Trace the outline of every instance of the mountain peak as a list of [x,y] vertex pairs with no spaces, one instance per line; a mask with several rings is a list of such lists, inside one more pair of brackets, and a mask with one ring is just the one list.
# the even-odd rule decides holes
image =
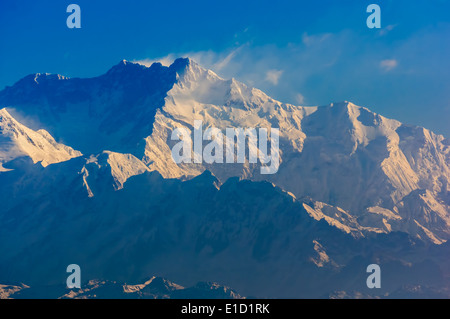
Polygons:
[[186,70],[189,66],[196,65],[197,65],[191,58],[187,57],[185,58],[179,58],[175,59],[173,63],[171,64],[169,68],[170,68],[176,71],[176,72],[180,72]]
[[46,131],[42,129],[35,131],[18,122],[5,108],[0,109],[0,135],[2,139],[2,144],[0,148],[0,172],[6,170],[1,166],[5,163],[20,157],[27,156],[31,158],[34,163],[41,162],[42,166],[46,166],[53,163],[57,163],[71,159],[71,158],[81,156],[81,152],[77,151],[66,145],[56,142],[54,138]]
[[126,72],[131,72],[144,69],[148,67],[145,66],[137,63],[130,62],[126,60],[122,60],[117,64],[115,65],[106,73],[110,75],[113,74],[118,74]]
[[41,84],[60,80],[67,80],[71,78],[59,74],[45,73],[34,73],[26,76],[14,84],[14,86],[18,85],[19,86],[25,86],[27,87],[31,85]]

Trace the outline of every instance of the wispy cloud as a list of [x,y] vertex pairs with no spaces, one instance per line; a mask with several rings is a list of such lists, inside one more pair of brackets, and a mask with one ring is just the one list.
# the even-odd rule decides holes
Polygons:
[[241,46],[231,51],[225,58],[218,62],[214,64],[213,68],[217,71],[219,71],[226,67],[230,62],[243,47],[245,45],[241,45]]
[[203,66],[211,69],[218,72],[228,67],[233,58],[248,44],[244,44],[236,48],[234,48],[229,52],[215,52],[210,50],[206,51],[189,52],[177,53],[172,53],[166,56],[158,57],[160,58],[149,59],[133,60],[133,62],[149,66],[154,63],[158,62],[165,66],[170,66],[174,61],[176,59],[180,57],[188,57],[192,59],[198,63]]
[[387,60],[382,60],[379,65],[383,70],[387,72],[392,70],[398,66],[398,61],[394,59],[385,59]]
[[154,59],[150,59],[134,60],[132,62],[141,64],[147,66],[151,66],[153,63],[158,62],[165,66],[170,66],[177,57],[175,54],[169,54],[169,55],[162,57]]
[[278,85],[279,80],[282,74],[283,74],[283,70],[268,70],[266,74],[266,80],[273,84],[274,85]]
[[320,43],[326,40],[332,35],[331,33],[327,33],[312,35],[308,35],[307,31],[302,34],[302,41],[304,45],[309,46]]
[[303,105],[305,102],[305,98],[301,93],[297,93],[296,97],[296,101],[299,105]]
[[[425,101],[440,105],[450,96],[439,88],[439,80],[448,79],[447,71],[449,63],[446,55],[447,49],[436,50],[443,37],[450,32],[450,26],[437,34],[428,30],[412,35],[402,41],[393,42],[386,37],[380,37],[377,33],[370,37],[348,29],[332,34],[311,34],[305,33],[295,42],[290,42],[283,46],[272,44],[257,45],[252,41],[242,43],[223,51],[208,50],[191,52],[178,52],[159,59],[146,60],[147,64],[157,60],[170,64],[175,58],[188,56],[204,67],[212,70],[225,79],[234,78],[252,87],[258,88],[279,101],[296,105],[322,105],[332,102],[347,100],[357,104],[367,106],[380,113],[385,113],[399,120],[425,125],[424,120],[413,120],[414,116],[402,111],[407,105],[411,108],[420,109]],[[402,92],[407,91],[412,93],[406,96]],[[394,26],[385,29],[393,30]]]
[[388,25],[380,30],[378,33],[380,36],[383,36],[387,34],[395,28],[397,27],[397,24],[390,24],[392,25]]

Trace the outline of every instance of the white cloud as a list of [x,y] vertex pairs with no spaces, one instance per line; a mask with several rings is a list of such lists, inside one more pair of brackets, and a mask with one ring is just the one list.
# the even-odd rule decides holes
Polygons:
[[297,93],[295,97],[296,102],[300,105],[303,105],[305,103],[305,99],[304,97],[301,93]]
[[231,51],[225,58],[218,62],[214,64],[213,68],[217,71],[219,71],[226,67],[230,62],[236,55],[241,49],[244,46],[241,46]]
[[277,70],[273,69],[266,72],[266,80],[273,84],[273,85],[277,85],[279,81],[279,79],[283,73],[283,70]]
[[162,58],[150,59],[134,60],[131,62],[138,63],[144,65],[148,67],[152,65],[153,63],[158,62],[162,64],[164,66],[170,66],[177,57],[173,54],[170,54]]
[[379,31],[379,35],[382,36],[386,35],[387,34],[394,29],[397,25],[397,24],[393,25],[389,25],[383,28]]
[[172,53],[166,56],[160,57],[161,58],[149,59],[133,60],[132,62],[141,64],[147,66],[151,66],[153,63],[158,62],[165,66],[169,66],[173,63],[175,59],[182,57],[189,57],[202,66],[213,70],[217,72],[228,67],[233,58],[237,55],[246,44],[245,44],[233,49],[231,52],[224,52],[218,53],[210,50],[206,51],[189,52],[179,53]]
[[307,46],[310,46],[315,44],[319,44],[324,41],[328,39],[331,35],[331,33],[327,33],[314,35],[308,35],[305,31],[302,35],[302,43]]
[[[225,79],[234,78],[252,87],[258,88],[279,101],[300,105],[323,105],[331,102],[347,100],[366,105],[378,106],[378,110],[381,114],[383,109],[399,103],[413,105],[419,110],[424,100],[432,99],[438,104],[442,104],[443,97],[449,97],[443,88],[440,94],[430,94],[437,91],[437,83],[448,78],[449,60],[447,56],[448,50],[442,50],[442,39],[448,37],[450,26],[444,26],[436,29],[414,33],[400,41],[390,42],[376,41],[362,33],[347,29],[331,34],[327,33],[301,34],[291,42],[283,44],[257,44],[243,34],[242,40],[236,41],[234,46],[222,51],[207,50],[186,52],[178,52],[159,59],[143,61],[149,63],[157,60],[170,64],[174,58],[189,56],[203,67],[210,69]],[[401,71],[405,81],[397,81],[393,84],[385,82],[385,75]],[[385,26],[377,36],[398,31],[395,24]],[[412,93],[406,97],[402,93],[406,88]],[[419,49],[422,54],[411,54]],[[282,75],[272,71],[283,70]],[[425,90],[409,89],[423,87]],[[297,93],[304,93],[307,99]],[[368,85],[373,90],[365,90]],[[374,73],[374,68],[380,71]]]
[[387,72],[392,70],[398,66],[398,61],[394,59],[385,59],[387,60],[382,60],[379,65],[383,70]]

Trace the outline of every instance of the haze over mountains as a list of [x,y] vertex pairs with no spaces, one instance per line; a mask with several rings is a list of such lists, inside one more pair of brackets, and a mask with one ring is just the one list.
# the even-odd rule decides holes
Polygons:
[[[440,296],[447,296],[449,290],[450,250],[450,146],[449,140],[424,128],[403,124],[346,101],[315,107],[296,106],[280,102],[234,79],[226,80],[188,59],[177,59],[169,68],[155,62],[150,68],[123,60],[102,76],[86,79],[70,79],[59,75],[31,74],[0,93],[0,283],[38,285],[65,283],[65,266],[74,262],[81,266],[84,278],[139,283],[151,273],[189,286],[201,281],[215,281],[234,288],[242,295],[264,297],[328,297],[356,292],[374,296],[402,295],[405,288],[419,285]],[[260,164],[176,164],[171,157],[171,132],[178,127],[192,128],[194,120],[203,120],[203,127],[232,128],[280,128],[280,167],[275,175],[260,175]],[[367,290],[365,269],[369,263],[379,263],[383,272],[383,288],[378,291]]]

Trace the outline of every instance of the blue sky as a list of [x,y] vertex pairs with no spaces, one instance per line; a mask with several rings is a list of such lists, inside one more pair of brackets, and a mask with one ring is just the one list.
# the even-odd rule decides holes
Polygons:
[[[313,1],[189,1],[43,0],[1,0],[0,5],[0,89],[15,82],[27,74],[41,72],[57,73],[72,77],[92,77],[103,73],[122,59],[147,62],[158,60],[169,61],[179,56],[188,56],[226,78],[232,77],[261,89],[278,100],[301,105],[321,105],[336,101],[348,100],[399,121],[424,126],[450,138],[450,1],[441,0],[421,1],[384,0],[360,1],[335,0]],[[369,29],[366,25],[366,6],[376,2],[381,8],[381,29]],[[68,29],[66,8],[73,2],[81,7],[81,29]]]

